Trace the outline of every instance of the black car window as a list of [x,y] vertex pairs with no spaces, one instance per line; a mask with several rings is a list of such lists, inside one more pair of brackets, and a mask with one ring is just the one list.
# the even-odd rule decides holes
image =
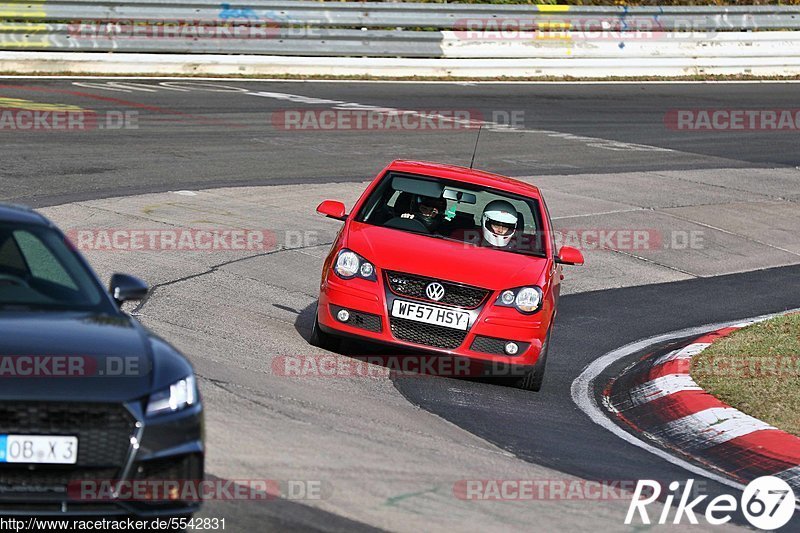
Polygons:
[[23,308],[37,310],[90,310],[98,312],[110,312],[114,311],[91,273],[57,231],[43,226],[0,223],[0,308]]
[[23,274],[27,273],[27,267],[22,254],[18,247],[15,239],[11,238],[11,234],[7,234],[4,240],[0,238],[0,272],[5,270],[15,272],[19,274]]
[[18,243],[19,248],[23,255],[28,266],[31,276],[38,279],[58,284],[74,291],[78,290],[77,285],[57,259],[49,249],[38,238],[28,231],[20,230],[13,233],[14,240]]

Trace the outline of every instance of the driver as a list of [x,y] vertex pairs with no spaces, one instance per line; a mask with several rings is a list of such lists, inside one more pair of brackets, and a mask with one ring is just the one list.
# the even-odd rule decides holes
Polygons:
[[486,205],[481,220],[481,228],[483,240],[490,246],[502,248],[507,247],[516,233],[519,216],[512,204],[504,200],[495,200]]
[[412,200],[411,213],[402,214],[402,218],[410,218],[418,220],[424,224],[429,231],[433,232],[439,227],[444,217],[444,214],[447,208],[447,201],[443,198],[424,196],[418,195]]

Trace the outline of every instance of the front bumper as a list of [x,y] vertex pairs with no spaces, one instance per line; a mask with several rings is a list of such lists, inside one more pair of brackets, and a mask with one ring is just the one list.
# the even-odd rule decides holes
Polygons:
[[[386,289],[384,277],[378,276],[377,282],[359,279],[341,280],[334,275],[329,275],[322,284],[318,306],[318,320],[321,329],[330,334],[360,338],[375,342],[401,347],[405,349],[462,357],[477,361],[516,366],[533,366],[538,359],[550,325],[550,312],[545,308],[532,315],[523,315],[511,308],[499,307],[492,305],[498,293],[493,291],[480,307],[472,310],[461,309],[471,314],[470,326],[461,339],[456,330],[439,326],[424,332],[428,339],[439,334],[456,336],[436,345],[430,342],[424,342],[425,336],[420,337],[420,343],[398,338],[399,328],[407,325],[389,316],[393,300],[400,297]],[[380,321],[380,330],[342,322],[335,315],[340,308],[367,314]],[[514,356],[496,352],[509,341],[515,342],[520,348]],[[434,302],[421,302],[434,306]],[[413,337],[404,333],[406,339]]]
[[[19,475],[20,465],[0,464],[0,516],[118,517],[161,518],[189,515],[200,510],[201,502],[194,498],[184,500],[179,497],[169,499],[148,497],[133,493],[131,488],[155,483],[158,487],[169,481],[184,483],[202,481],[204,469],[203,412],[202,402],[176,413],[150,418],[144,416],[141,402],[132,402],[121,405],[112,404],[115,408],[122,407],[129,415],[131,425],[127,443],[127,452],[118,460],[92,453],[81,455],[81,437],[89,431],[73,427],[71,434],[79,434],[79,448],[78,465],[23,465],[28,474]],[[126,436],[109,430],[104,433],[98,431],[98,442],[93,446],[114,446],[118,438]],[[111,494],[108,489],[114,487],[128,494]],[[49,434],[62,434],[70,429],[65,427]],[[0,434],[7,430],[0,426]]]

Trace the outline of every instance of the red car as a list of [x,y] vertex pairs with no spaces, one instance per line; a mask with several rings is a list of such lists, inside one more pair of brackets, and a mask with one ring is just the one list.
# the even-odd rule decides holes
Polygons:
[[327,200],[318,205],[317,212],[345,222],[324,263],[318,305],[310,342],[325,349],[336,349],[342,337],[353,337],[436,354],[444,354],[514,370],[518,386],[530,390],[540,390],[544,373],[550,334],[558,305],[562,264],[583,264],[581,251],[565,246],[556,251],[550,217],[540,190],[535,186],[503,176],[451,165],[399,160],[390,163],[367,188],[348,215],[342,202]]

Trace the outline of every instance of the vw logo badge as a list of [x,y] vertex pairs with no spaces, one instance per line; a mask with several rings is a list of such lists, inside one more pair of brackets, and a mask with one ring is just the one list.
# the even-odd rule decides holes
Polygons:
[[445,294],[445,290],[443,285],[437,282],[434,282],[427,285],[426,290],[426,294],[428,298],[434,301],[438,301],[442,299]]

